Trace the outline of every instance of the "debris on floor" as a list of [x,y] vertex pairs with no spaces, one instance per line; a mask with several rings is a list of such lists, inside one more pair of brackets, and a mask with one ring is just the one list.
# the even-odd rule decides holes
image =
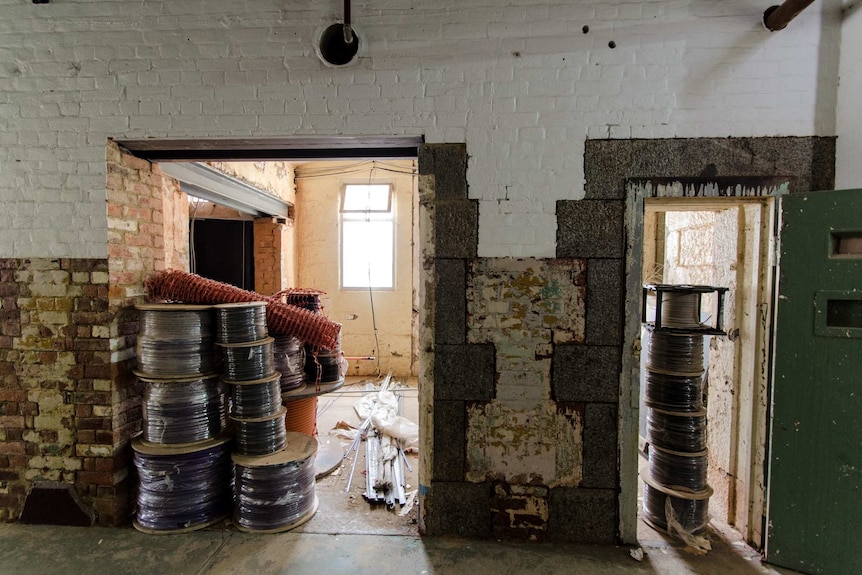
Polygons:
[[363,495],[368,502],[374,504],[385,504],[390,511],[399,506],[399,516],[404,516],[412,509],[416,491],[407,493],[406,470],[412,471],[405,452],[416,452],[418,448],[418,427],[416,423],[401,416],[403,395],[393,392],[395,386],[390,372],[378,385],[367,385],[364,394],[354,405],[354,411],[363,423],[357,428],[341,420],[329,434],[352,441],[344,456],[346,460],[353,452],[353,458],[345,492],[349,492],[355,476],[361,443],[365,440],[365,491]]

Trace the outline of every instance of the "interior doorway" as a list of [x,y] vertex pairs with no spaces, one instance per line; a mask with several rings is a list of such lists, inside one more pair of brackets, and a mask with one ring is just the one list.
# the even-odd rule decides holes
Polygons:
[[[328,434],[338,421],[356,425],[353,403],[373,390],[389,372],[402,415],[418,423],[418,318],[420,277],[416,146],[407,149],[391,148],[393,157],[380,158],[381,150],[369,148],[370,158],[351,156],[364,148],[344,153],[350,160],[334,160],[324,153],[309,160],[310,153],[293,152],[299,159],[271,158],[271,151],[262,158],[236,152],[229,158],[201,150],[187,163],[181,155],[142,152],[143,158],[157,157],[159,166],[195,165],[192,171],[220,171],[211,195],[200,188],[200,182],[185,190],[184,181],[166,177],[165,213],[171,213],[164,230],[172,235],[171,245],[165,245],[165,265],[190,271],[270,296],[284,288],[305,288],[322,292],[323,313],[343,325],[341,350],[347,358],[345,386],[318,398],[318,434],[322,444],[334,444],[344,450],[350,442]],[[392,207],[399,207],[392,224],[396,232],[393,239],[395,282],[385,290],[373,285],[365,289],[341,289],[343,237],[340,233],[344,183],[388,183],[393,189]],[[364,501],[364,447],[359,453],[351,490],[345,489],[355,452],[332,474],[320,478],[317,491],[321,502],[315,518],[296,530],[317,533],[418,534],[417,508],[406,514]],[[412,468],[406,482],[408,490],[418,490],[419,458],[410,454],[408,463]],[[234,226],[242,232],[201,234],[201,229]],[[269,211],[267,194],[277,199],[284,212]],[[229,248],[237,248],[239,266],[225,260]],[[336,232],[317,243],[308,239],[321,231]],[[264,182],[254,180],[248,173],[270,174]],[[235,198],[230,195],[232,179],[239,185]],[[366,323],[371,326],[362,333],[352,327]],[[313,270],[328,270],[325,281]],[[229,277],[223,273],[238,268],[239,273]]]
[[[643,210],[643,239],[640,275],[644,284],[676,284],[705,285],[727,288],[722,321],[728,335],[704,337],[705,391],[707,414],[708,482],[714,491],[709,503],[709,515],[717,526],[731,526],[750,546],[762,548],[765,507],[765,472],[769,367],[770,314],[773,284],[774,222],[774,199],[769,197],[753,198],[646,198]],[[642,469],[650,446],[647,440],[643,382],[641,378],[638,434]],[[704,297],[701,321],[715,326],[716,295],[710,294]],[[645,346],[650,334],[644,329],[640,337]],[[653,312],[647,299],[647,318]],[[641,353],[641,363],[647,354]]]

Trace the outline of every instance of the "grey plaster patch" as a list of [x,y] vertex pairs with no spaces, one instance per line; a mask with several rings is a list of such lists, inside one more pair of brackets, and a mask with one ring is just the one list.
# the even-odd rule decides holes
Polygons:
[[622,332],[623,328],[622,313],[624,294],[624,279],[623,259],[589,259],[587,265],[586,343],[592,345],[620,345],[622,341]]
[[438,200],[435,203],[435,257],[440,258],[459,258],[472,259],[477,256],[478,238],[478,201],[472,200]]
[[468,344],[464,345],[436,345],[434,357],[434,399],[449,400],[487,401],[493,399],[495,380],[495,348],[493,344]]
[[571,200],[559,200],[557,204],[557,258],[622,258],[624,254],[624,219],[625,207],[623,201]]
[[581,487],[614,488],[618,485],[617,436],[618,423],[617,416],[617,406],[613,404],[590,403],[585,406],[583,443],[583,470]]
[[427,535],[454,535],[468,537],[489,537],[492,530],[492,513],[491,509],[492,487],[490,483],[450,482],[433,482],[428,496],[429,518],[426,528]]
[[466,340],[466,319],[467,315],[466,292],[466,261],[459,259],[448,260],[439,259],[435,261],[437,279],[436,288],[435,342],[439,344],[464,344]]
[[790,176],[790,192],[832,189],[834,185],[835,137],[765,137],[761,138],[716,138],[629,140],[587,140],[585,151],[585,199],[625,199],[625,178],[673,177]]
[[620,346],[611,346],[555,345],[552,367],[552,392],[554,400],[565,402],[598,402],[617,403],[619,395],[620,361],[621,357]]
[[558,487],[550,491],[549,535],[551,539],[582,543],[598,543],[605,544],[614,543],[616,538],[616,526],[617,502],[616,491],[609,489],[591,489]]
[[465,449],[466,433],[466,406],[464,401],[438,401],[434,401],[434,421],[433,466],[432,481],[451,481],[458,482],[464,480]]

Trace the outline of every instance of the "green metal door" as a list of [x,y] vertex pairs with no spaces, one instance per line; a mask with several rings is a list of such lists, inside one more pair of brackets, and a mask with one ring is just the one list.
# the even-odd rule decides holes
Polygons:
[[766,556],[770,563],[814,574],[862,574],[862,190],[844,190],[783,196],[777,315],[770,459],[769,465]]

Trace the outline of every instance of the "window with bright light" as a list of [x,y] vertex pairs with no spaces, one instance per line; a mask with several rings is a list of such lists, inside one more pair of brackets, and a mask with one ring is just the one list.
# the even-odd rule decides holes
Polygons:
[[394,288],[394,239],[395,225],[391,186],[387,184],[350,184],[344,186],[342,197],[341,214],[342,233],[341,242],[341,283],[343,288],[365,288],[388,289]]

